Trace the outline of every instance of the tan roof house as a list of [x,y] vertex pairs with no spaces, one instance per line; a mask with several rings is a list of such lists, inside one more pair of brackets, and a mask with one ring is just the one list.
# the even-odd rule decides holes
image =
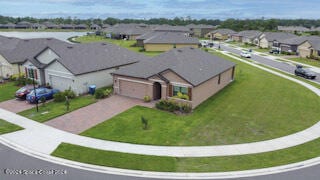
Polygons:
[[230,29],[219,29],[212,31],[206,34],[206,37],[214,40],[226,40],[230,38],[231,38],[232,35],[236,33],[236,32]]
[[[164,99],[172,99],[189,103],[194,108],[232,82],[234,78],[235,67],[234,63],[195,48],[185,47],[186,48],[175,49],[146,60],[142,60],[138,63],[127,66],[113,73],[113,84],[115,94],[141,99],[148,95],[152,100]],[[188,96],[190,100],[183,100],[175,97],[179,92]]]
[[188,34],[183,33],[179,32],[156,32],[152,34],[147,39],[143,40],[143,43],[145,51],[166,51],[170,50],[174,48],[189,47],[198,48],[199,41],[198,39],[193,37],[189,37]]

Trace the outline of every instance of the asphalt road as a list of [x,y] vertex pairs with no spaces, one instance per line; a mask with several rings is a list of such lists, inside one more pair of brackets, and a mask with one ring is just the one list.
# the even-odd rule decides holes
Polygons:
[[[123,176],[114,175],[92,172],[73,168],[48,162],[32,157],[26,155],[0,144],[0,180],[145,180],[151,178],[142,178]],[[310,167],[294,171],[277,174],[262,176],[253,177],[247,178],[236,178],[236,180],[303,180],[316,180],[320,179],[320,165]],[[61,174],[51,175],[10,175],[5,173],[13,172],[13,170],[37,170],[48,171],[49,174],[54,170]]]
[[[253,54],[251,58],[253,60],[262,64],[273,67],[278,69],[289,73],[294,74],[294,70],[296,69],[295,65],[290,64],[290,63],[278,61],[273,60],[266,58],[262,56],[256,55]],[[222,50],[234,53],[240,55],[241,51],[241,50],[236,49],[222,44],[220,46]],[[317,78],[315,80],[311,80],[311,81],[315,81],[320,83],[320,75],[319,73],[315,73],[317,74]],[[217,47],[217,44],[216,45]]]

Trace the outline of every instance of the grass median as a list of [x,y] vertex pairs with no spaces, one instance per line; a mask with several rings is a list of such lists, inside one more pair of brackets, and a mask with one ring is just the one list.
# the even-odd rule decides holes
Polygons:
[[19,126],[15,125],[4,120],[0,119],[0,135],[3,134],[12,132],[20,130],[24,129],[23,128]]

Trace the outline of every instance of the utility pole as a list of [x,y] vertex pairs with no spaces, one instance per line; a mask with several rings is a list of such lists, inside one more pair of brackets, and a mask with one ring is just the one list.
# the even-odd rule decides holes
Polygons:
[[33,82],[32,80],[33,84],[33,88],[35,99],[36,107],[36,111],[39,112],[38,105],[38,101],[36,91],[35,82],[34,78],[35,80],[34,69],[28,69],[31,70],[32,73],[31,74],[32,78]]

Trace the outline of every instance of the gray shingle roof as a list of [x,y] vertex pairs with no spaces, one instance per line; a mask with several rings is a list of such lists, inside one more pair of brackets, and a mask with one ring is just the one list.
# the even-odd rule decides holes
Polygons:
[[299,37],[295,37],[287,39],[286,39],[279,41],[279,42],[283,44],[294,45],[299,45],[304,42],[310,40],[316,40],[320,39],[320,37],[318,36],[297,36]]
[[302,26],[278,26],[278,30],[281,31],[295,31],[302,32],[306,32],[310,31],[310,29]]
[[239,36],[249,38],[251,39],[256,37],[260,35],[261,34],[263,33],[261,31],[251,30],[244,30],[246,31],[241,31],[235,34],[237,36]]
[[202,24],[196,24],[198,25],[194,24],[190,24],[186,26],[187,28],[198,29],[202,29],[207,28],[205,29],[215,28],[215,26]]
[[235,63],[225,60],[217,56],[215,56],[201,50],[188,47],[184,47],[186,48],[175,49],[159,55],[150,59],[143,60],[135,64],[130,65],[120,69],[113,73],[115,74],[147,79],[162,72],[169,69],[173,71],[183,78],[195,87],[206,81],[214,77],[232,67],[235,66]]
[[118,24],[104,30],[105,32],[117,34],[134,35],[141,35],[146,33],[150,30],[148,28],[144,28],[139,26],[140,25],[134,24]]
[[291,33],[281,32],[266,32],[262,33],[264,34],[266,39],[270,42],[270,41],[274,41],[275,40],[281,42],[279,41],[283,41],[283,40],[292,38],[297,37],[297,36]]
[[65,46],[59,46],[52,48],[61,58],[57,60],[66,67],[70,71],[74,74],[77,75],[98,71],[121,66],[137,62],[141,60],[147,59],[147,57],[143,55],[134,52],[110,43],[90,43],[86,44],[76,44]]
[[144,40],[144,44],[198,44],[199,42],[199,40],[197,38],[191,37],[188,36],[183,33],[177,32],[156,32],[155,34],[148,38]]
[[211,33],[215,34],[213,33],[218,33],[226,35],[230,35],[238,33],[237,32],[230,29],[219,29],[209,32]]
[[175,32],[190,32],[190,29],[184,26],[172,26],[166,25],[163,25],[159,26],[155,28],[154,27],[154,31],[160,31]]

